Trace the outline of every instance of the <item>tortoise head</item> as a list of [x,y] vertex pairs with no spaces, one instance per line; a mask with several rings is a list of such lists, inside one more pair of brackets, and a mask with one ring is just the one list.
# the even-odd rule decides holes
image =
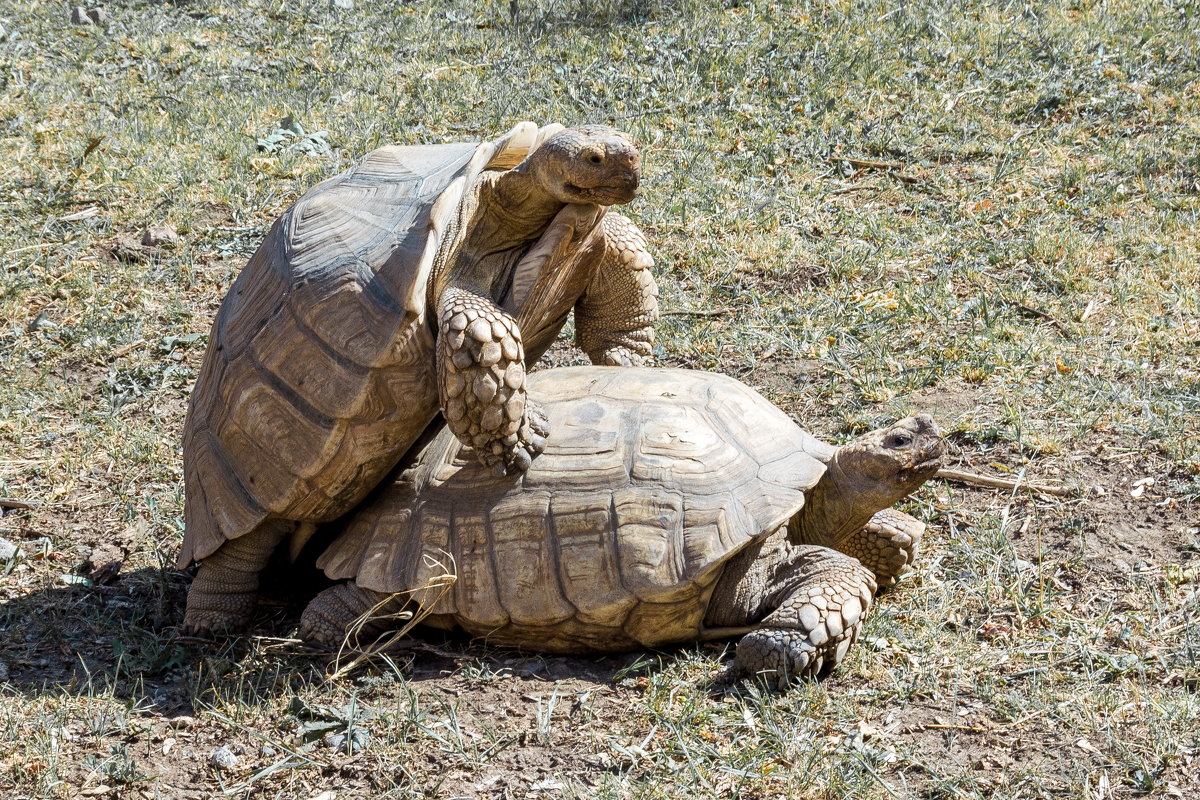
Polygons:
[[563,203],[592,203],[602,205],[617,205],[630,202],[636,195],[641,173],[640,155],[632,140],[625,134],[607,126],[589,125],[562,130],[551,137],[530,155],[519,169],[527,171],[547,193]]
[[934,475],[941,466],[945,448],[945,443],[934,420],[926,413],[906,418],[888,427],[871,432],[839,448],[835,457],[840,472],[852,485],[852,491],[862,493],[883,509],[906,496]]

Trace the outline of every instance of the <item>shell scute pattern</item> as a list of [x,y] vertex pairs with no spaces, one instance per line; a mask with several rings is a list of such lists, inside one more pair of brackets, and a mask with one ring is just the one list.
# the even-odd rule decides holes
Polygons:
[[[211,432],[206,430],[196,435],[194,446],[193,469],[213,478],[208,485],[223,502],[216,504],[206,504],[203,510],[212,520],[211,530],[222,533],[228,538],[228,531],[240,531],[246,527],[255,525],[266,516],[264,509],[243,490],[242,486],[234,477],[235,473],[226,459],[222,449]],[[221,543],[217,541],[212,543],[213,549]]]
[[458,608],[470,608],[477,624],[486,629],[502,626],[509,622],[509,617],[500,600],[496,583],[491,576],[495,574],[497,566],[492,553],[492,536],[490,522],[485,514],[461,514],[455,518],[455,561],[457,579],[453,588],[454,598]]
[[450,513],[440,508],[425,505],[413,514],[410,524],[411,528],[422,532],[414,558],[401,567],[413,575],[409,586],[423,587],[414,592],[413,599],[437,613],[456,613],[453,591],[444,591],[440,576],[456,574],[457,569],[454,560],[453,521]]
[[491,509],[489,515],[496,564],[502,568],[504,579],[496,581],[501,604],[516,624],[553,624],[573,616],[575,609],[563,595],[558,575],[557,551],[551,540],[552,529],[549,520],[550,494],[535,492],[500,499]]
[[726,555],[738,549],[750,540],[745,531],[752,530],[747,513],[740,499],[732,492],[701,497],[687,496],[684,512],[683,537],[683,554],[686,578],[699,584],[703,584],[718,572]]
[[676,486],[689,492],[704,493],[742,484],[757,473],[758,465],[744,452],[724,439],[719,428],[714,430],[709,417],[701,406],[664,404],[650,409],[643,409],[642,424],[637,441],[633,448],[632,478],[636,484],[647,486]]
[[622,421],[637,413],[635,409],[586,397],[578,403],[557,403],[547,406],[551,430],[563,432],[548,438],[546,449],[539,458],[539,469],[525,474],[522,485],[526,488],[553,487],[557,490],[601,490],[623,486],[629,482],[626,446],[621,439]]
[[607,492],[555,493],[552,500],[551,513],[559,556],[560,579],[567,599],[577,610],[576,615],[581,622],[597,625],[612,625],[614,620],[622,620],[637,601],[621,583],[620,557],[614,532],[612,495]]
[[412,323],[405,316],[403,309],[386,298],[377,290],[366,289],[356,280],[351,277],[326,287],[319,282],[308,283],[294,291],[289,306],[292,314],[308,331],[323,331],[322,344],[343,359],[364,368],[375,368],[388,361],[392,344],[403,327]]
[[676,491],[666,490],[649,496],[643,489],[629,487],[613,492],[614,522],[621,545],[619,552],[620,574],[623,585],[632,594],[645,601],[672,601],[693,595],[693,587],[686,581],[681,544],[681,528],[683,513],[683,496]]
[[[341,429],[279,383],[273,375],[261,369],[250,358],[240,358],[227,365],[222,391],[225,408],[237,408],[240,412],[229,417],[247,436],[268,452],[272,452],[294,475],[304,478],[316,473],[324,464],[341,434]],[[217,430],[225,427],[218,423]]]
[[215,350],[217,359],[227,362],[239,358],[252,339],[278,312],[285,302],[291,285],[290,275],[286,261],[277,255],[281,232],[281,223],[276,223],[261,246],[235,280],[218,312],[213,331],[215,348],[210,343],[210,351]]
[[252,343],[251,354],[264,370],[326,418],[335,419],[345,415],[347,407],[354,408],[365,395],[370,377],[369,369],[339,356],[310,330],[289,315],[266,326]]
[[[233,417],[226,417],[215,432],[229,461],[237,467],[239,483],[253,489],[256,502],[269,512],[287,507],[291,503],[296,492],[297,479],[293,473],[285,468],[280,460],[272,457],[256,440],[245,432]],[[302,492],[307,484],[301,480]]]

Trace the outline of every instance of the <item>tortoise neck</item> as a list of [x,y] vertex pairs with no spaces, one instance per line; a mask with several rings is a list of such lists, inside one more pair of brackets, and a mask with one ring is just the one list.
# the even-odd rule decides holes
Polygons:
[[539,182],[525,169],[518,167],[499,173],[485,173],[480,189],[481,206],[494,218],[502,221],[513,237],[526,241],[540,236],[553,217],[565,206],[564,202],[547,192]]
[[507,289],[513,270],[532,242],[542,235],[553,218],[565,205],[549,195],[526,174],[514,169],[503,172],[485,172],[480,176],[472,206],[464,216],[462,226],[465,236],[450,263],[444,281],[439,281],[439,285],[452,284],[499,302]]
[[825,546],[842,550],[841,544],[857,534],[876,512],[888,506],[889,502],[878,502],[868,481],[865,485],[861,477],[845,470],[836,452],[829,461],[825,472],[817,483],[806,495],[804,506],[788,523],[789,538],[792,542]]

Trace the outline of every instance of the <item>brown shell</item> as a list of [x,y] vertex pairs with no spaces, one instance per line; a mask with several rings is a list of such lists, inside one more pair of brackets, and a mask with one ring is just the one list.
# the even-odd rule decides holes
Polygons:
[[[500,643],[547,642],[544,649],[578,650],[591,636],[607,650],[620,640],[649,645],[684,639],[698,631],[709,593],[723,563],[741,548],[779,528],[798,511],[835,449],[810,436],[758,393],[729,377],[687,370],[575,367],[531,374],[530,389],[547,411],[553,433],[544,452],[523,476],[493,477],[445,430],[435,437],[396,478],[352,516],[344,531],[318,562],[331,579],[355,578],[360,586],[384,592],[413,591],[441,620]],[[449,590],[418,591],[444,571],[457,576]]]
[[268,518],[308,521],[328,521],[348,511],[383,478],[438,412],[433,335],[423,316],[429,269],[463,191],[483,169],[510,169],[558,127],[523,123],[493,143],[380,148],[347,171],[314,187],[281,217],[231,287],[218,312],[190,403],[183,439],[185,478],[185,535],[179,565],[213,554],[225,541],[250,532]]

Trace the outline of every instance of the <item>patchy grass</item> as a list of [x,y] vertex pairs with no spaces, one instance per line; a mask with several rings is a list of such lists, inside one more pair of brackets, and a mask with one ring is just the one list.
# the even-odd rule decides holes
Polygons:
[[[1191,3],[723,2],[637,0],[369,3],[341,12],[324,3],[109,3],[104,26],[70,26],[65,5],[11,0],[0,16],[0,495],[39,504],[3,513],[0,534],[25,550],[0,576],[0,791],[10,797],[314,797],[324,790],[379,797],[1098,798],[1200,795],[1200,599],[1200,238],[1200,22]],[[181,535],[180,424],[216,304],[273,219],[304,190],[380,144],[488,138],[522,119],[612,122],[640,139],[649,175],[631,212],[652,239],[667,310],[660,333],[661,362],[724,371],[754,384],[817,433],[838,440],[911,410],[933,410],[951,432],[957,460],[969,468],[1067,482],[1087,491],[1074,501],[931,485],[910,506],[932,526],[919,568],[882,599],[849,663],[832,680],[780,695],[724,680],[722,646],[598,659],[541,659],[431,638],[370,673],[335,681],[290,641],[295,610],[269,608],[253,636],[214,651],[177,638],[185,578],[170,569]],[[141,247],[141,231],[168,222],[182,235],[176,246]],[[221,745],[238,759],[229,770],[209,766]]]

